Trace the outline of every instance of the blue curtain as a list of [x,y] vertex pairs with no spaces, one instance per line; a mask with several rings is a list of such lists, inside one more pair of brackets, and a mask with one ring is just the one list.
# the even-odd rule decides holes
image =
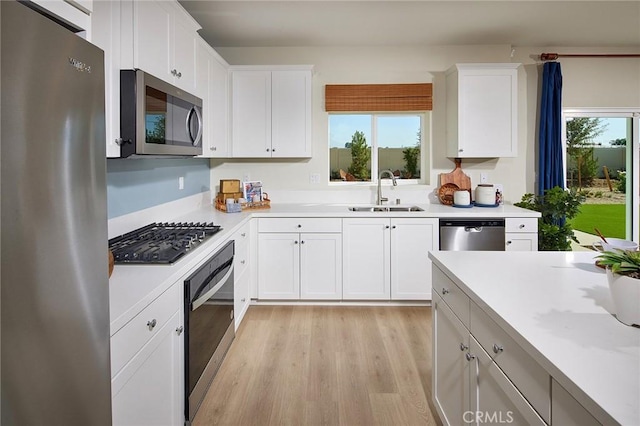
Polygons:
[[561,97],[562,93],[562,77],[560,63],[554,62],[548,62],[544,64],[543,75],[542,93],[540,107],[539,142],[539,173],[538,194],[543,195],[546,190],[558,186],[564,189],[565,185],[563,174],[564,165],[563,160],[561,131],[562,127]]

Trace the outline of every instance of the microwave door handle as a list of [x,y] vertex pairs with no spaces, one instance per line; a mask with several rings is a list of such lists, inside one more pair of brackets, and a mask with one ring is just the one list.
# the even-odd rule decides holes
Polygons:
[[[188,134],[193,146],[198,146],[201,142],[202,135],[203,129],[203,122],[201,113],[197,107],[193,106],[189,112],[186,119],[186,126]],[[198,123],[198,128],[196,136],[194,137],[191,131],[191,126],[190,126],[192,118],[195,113]]]
[[194,311],[202,305],[225,284],[228,279],[233,272],[234,268],[234,265],[232,265],[223,278],[213,287],[208,291],[193,302],[192,305],[191,311]]

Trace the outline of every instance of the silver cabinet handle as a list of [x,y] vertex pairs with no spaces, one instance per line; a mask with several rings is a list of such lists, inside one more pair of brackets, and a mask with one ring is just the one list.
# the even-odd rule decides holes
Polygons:
[[510,240],[505,243],[508,245],[512,244],[512,241]]
[[297,228],[301,228],[302,226],[303,225],[299,224],[298,223]]
[[272,152],[275,152],[277,150],[274,148],[272,148]]
[[294,244],[298,244],[298,243],[297,239],[295,242],[294,240]]
[[444,288],[442,290],[442,294],[445,295],[451,292],[448,289]]
[[242,238],[243,237],[246,237],[246,233],[241,233]]
[[245,260],[241,260],[240,263],[244,265],[246,262]]
[[175,77],[177,75],[177,71],[178,70],[174,69],[172,71],[171,69],[171,74]]
[[177,335],[181,335],[184,330],[184,327],[183,326],[179,326],[175,331],[176,331]]
[[396,225],[394,225],[390,228],[395,229],[396,229]]
[[180,78],[182,77],[182,73],[180,72],[178,72],[177,77]]
[[215,147],[210,147],[211,152],[212,151],[216,151],[218,149]]
[[305,244],[305,241],[303,240],[302,239],[301,244]]
[[504,351],[504,350],[503,346],[500,346],[496,344],[494,344],[493,347],[493,352],[497,354]]
[[270,149],[268,148],[266,148],[266,152],[270,152]]
[[386,227],[385,225],[385,229],[389,229],[391,227],[387,225]]
[[461,351],[465,351],[465,350],[469,349],[469,346],[465,345],[464,343],[460,343],[460,349]]
[[242,298],[241,301],[241,302],[245,302],[246,300],[246,298]]
[[152,319],[152,320],[147,322],[147,326],[151,332],[153,329],[157,324],[157,323],[156,319]]
[[521,229],[522,229],[526,226],[524,224],[520,224],[519,227]]
[[467,360],[467,361],[471,361],[471,360],[475,359],[475,356],[467,352],[465,356]]
[[463,152],[464,151],[461,147],[459,150],[459,152]]

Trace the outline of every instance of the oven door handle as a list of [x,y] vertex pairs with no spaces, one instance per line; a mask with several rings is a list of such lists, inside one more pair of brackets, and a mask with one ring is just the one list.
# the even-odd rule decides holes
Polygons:
[[193,300],[191,311],[195,311],[199,307],[202,305],[214,294],[223,286],[234,271],[234,265],[232,264],[230,268],[222,279],[213,287],[203,295],[194,301]]

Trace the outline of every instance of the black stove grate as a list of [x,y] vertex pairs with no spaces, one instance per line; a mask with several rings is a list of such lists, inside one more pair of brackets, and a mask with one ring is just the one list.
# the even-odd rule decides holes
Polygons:
[[109,240],[109,248],[113,253],[115,264],[129,263],[134,264],[170,264],[175,262],[192,250],[205,240],[221,230],[221,227],[212,223],[153,223],[120,236]]

